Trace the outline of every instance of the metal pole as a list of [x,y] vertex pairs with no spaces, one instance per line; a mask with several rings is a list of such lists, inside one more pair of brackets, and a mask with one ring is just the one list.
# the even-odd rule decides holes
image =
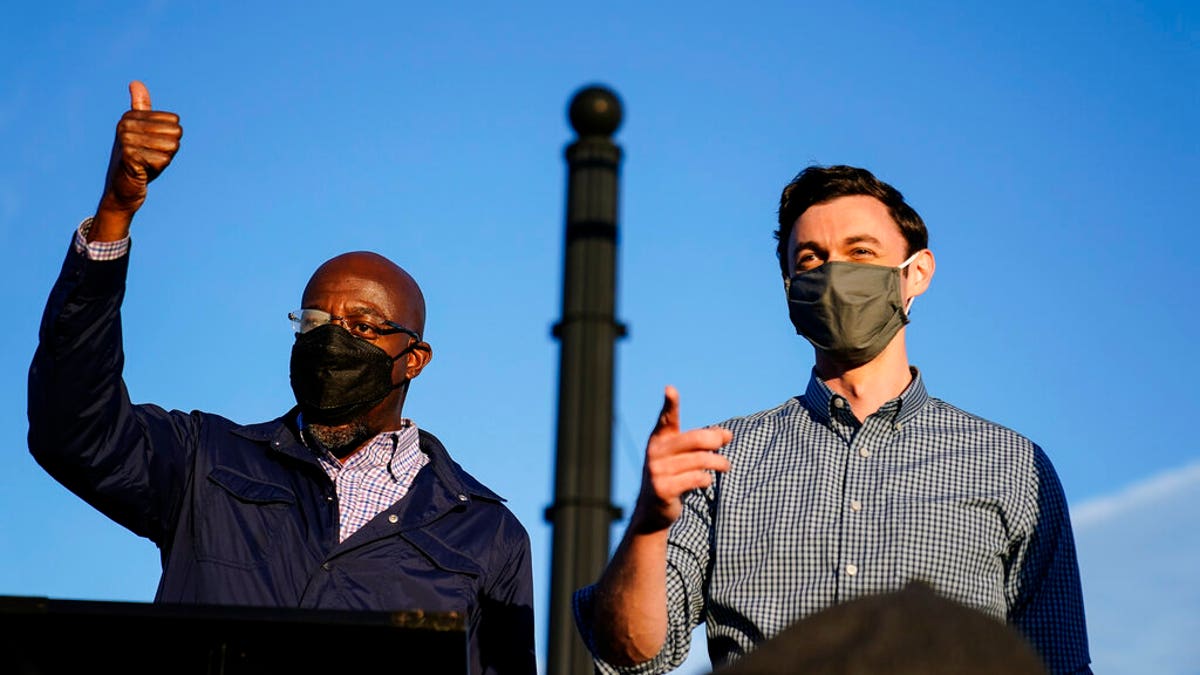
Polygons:
[[615,319],[618,173],[622,150],[610,138],[622,121],[621,104],[614,93],[602,87],[586,87],[575,94],[569,108],[569,120],[580,137],[565,150],[568,169],[562,318],[552,332],[561,341],[555,493],[554,503],[546,509],[546,519],[553,524],[553,542],[547,672],[551,675],[582,675],[593,672],[592,661],[575,628],[571,602],[575,590],[597,580],[608,557],[610,523],[621,515],[611,501],[614,342],[625,334],[625,327]]

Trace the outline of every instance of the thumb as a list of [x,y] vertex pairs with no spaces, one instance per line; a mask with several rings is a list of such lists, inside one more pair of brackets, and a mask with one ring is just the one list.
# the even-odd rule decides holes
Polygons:
[[147,87],[141,82],[136,80],[129,83],[129,90],[131,101],[131,110],[146,111],[151,110],[151,100]]
[[680,428],[679,399],[679,395],[676,388],[668,385],[665,390],[663,405],[653,431],[652,435],[668,432],[678,433]]

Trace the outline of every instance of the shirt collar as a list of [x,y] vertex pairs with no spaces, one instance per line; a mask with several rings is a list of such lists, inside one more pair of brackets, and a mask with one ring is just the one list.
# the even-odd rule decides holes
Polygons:
[[[894,401],[899,401],[893,422],[905,423],[917,415],[929,398],[920,371],[916,367],[910,366],[911,382],[899,396],[880,407],[883,411],[895,406]],[[844,398],[834,393],[824,381],[819,378],[813,368],[803,399],[811,414],[820,422],[827,423],[831,420],[834,407],[839,399],[844,402]]]
[[826,424],[831,420],[831,407],[834,394],[825,382],[819,378],[813,368],[803,399],[806,406],[814,417],[820,422]]
[[405,424],[401,429],[383,432],[375,437],[361,450],[350,458],[348,463],[365,464],[371,466],[386,466],[391,479],[394,483],[404,471],[404,467],[411,464],[415,455],[419,453],[419,436],[416,426],[410,420],[404,419]]
[[920,370],[910,365],[910,370],[913,379],[900,397],[901,404],[895,422],[906,423],[917,415],[929,399]]
[[[344,464],[326,448],[304,433],[299,434],[300,440],[317,458],[328,471],[340,471],[343,467],[352,464],[366,464],[370,466],[386,466],[393,481],[397,480],[401,465],[411,461],[413,455],[420,452],[418,427],[411,419],[403,418],[401,428],[381,432],[370,440]],[[303,413],[297,412],[296,420],[297,428],[304,430]]]

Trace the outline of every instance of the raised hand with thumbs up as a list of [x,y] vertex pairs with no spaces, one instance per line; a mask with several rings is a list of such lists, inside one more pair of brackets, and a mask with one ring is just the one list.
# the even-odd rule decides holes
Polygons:
[[88,241],[116,241],[128,236],[132,219],[146,198],[148,185],[169,165],[178,149],[182,132],[178,115],[169,112],[153,110],[148,90],[142,82],[134,81],[129,84],[131,109],[123,115],[117,126],[104,189],[92,226],[87,235]]

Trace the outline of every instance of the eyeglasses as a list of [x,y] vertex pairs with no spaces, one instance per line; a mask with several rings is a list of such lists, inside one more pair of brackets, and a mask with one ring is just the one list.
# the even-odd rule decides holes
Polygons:
[[288,317],[291,321],[293,329],[297,334],[306,333],[320,326],[332,323],[339,323],[353,335],[361,339],[373,340],[381,336],[399,333],[407,334],[418,342],[422,339],[419,334],[399,324],[368,315],[335,316],[322,310],[314,309],[302,309],[289,312]]

